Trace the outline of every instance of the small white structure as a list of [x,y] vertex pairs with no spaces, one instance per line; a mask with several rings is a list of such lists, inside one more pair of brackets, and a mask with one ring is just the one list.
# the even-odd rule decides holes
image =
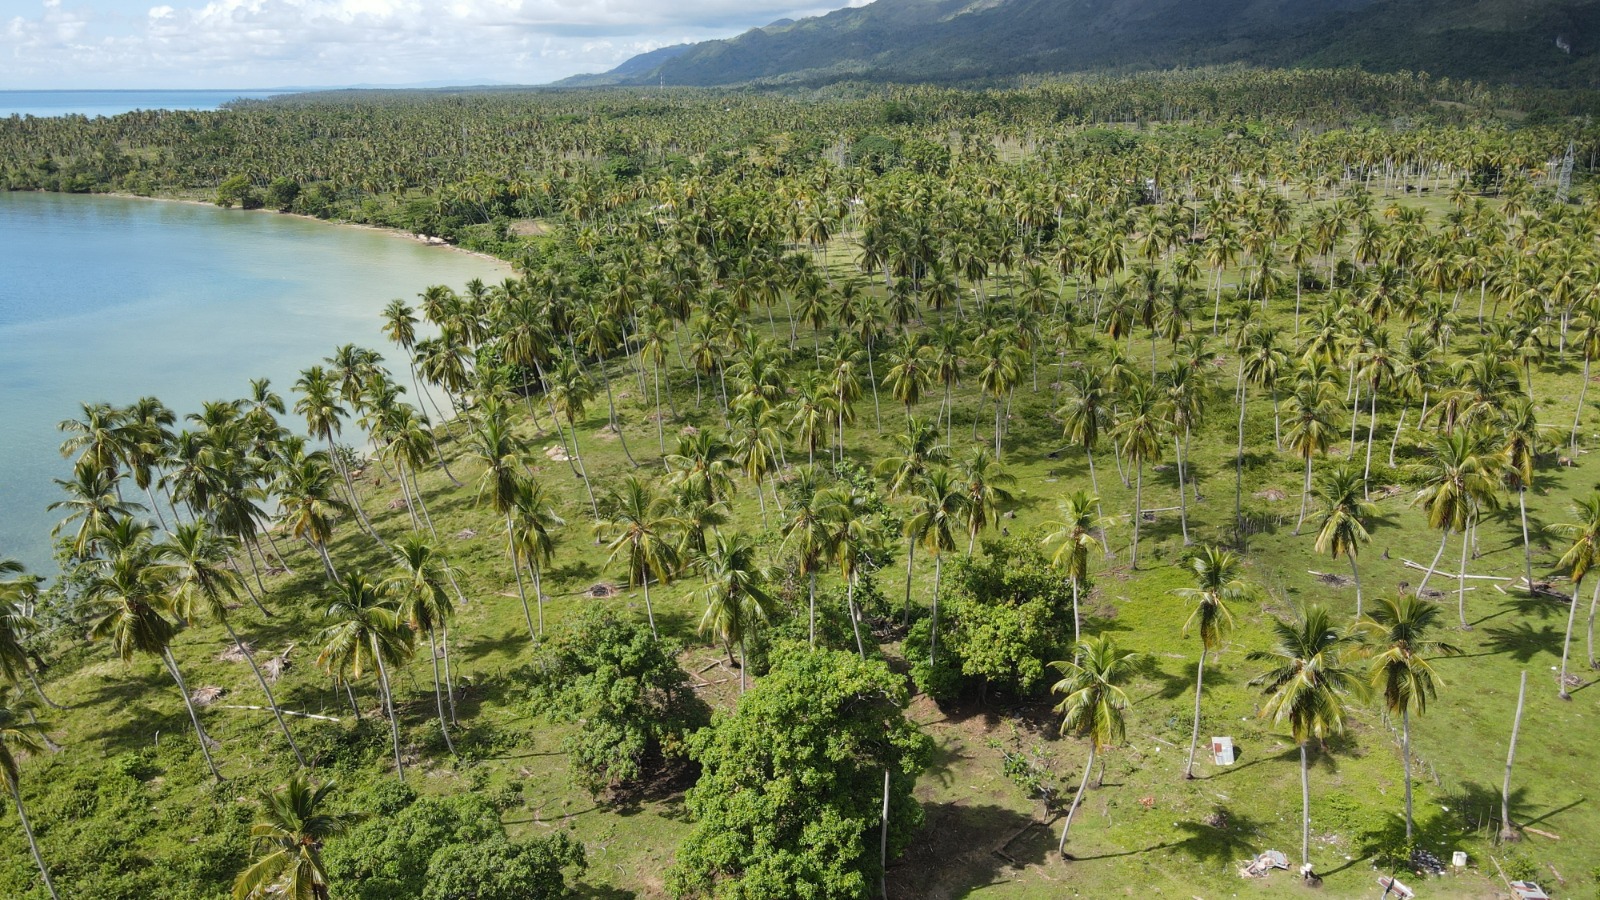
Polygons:
[[1214,737],[1210,740],[1215,765],[1232,766],[1235,761],[1235,750],[1231,737]]
[[1464,851],[1454,851],[1452,857],[1452,865],[1456,868],[1463,868],[1467,865],[1468,859],[1468,854]]

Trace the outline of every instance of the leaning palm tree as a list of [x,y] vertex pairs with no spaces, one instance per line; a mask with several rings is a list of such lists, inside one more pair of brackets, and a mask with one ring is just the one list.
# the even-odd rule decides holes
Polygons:
[[[567,524],[555,511],[541,484],[531,479],[522,479],[517,482],[513,496],[510,516],[511,544],[514,566],[519,559],[527,565],[532,576],[535,597],[538,609],[538,637],[544,634],[542,570],[553,558],[555,551],[555,530]],[[526,619],[529,612],[524,594],[523,606]],[[528,624],[533,634],[533,623],[530,617]]]
[[1118,652],[1114,639],[1107,634],[1078,643],[1074,660],[1050,663],[1065,676],[1052,687],[1052,692],[1064,696],[1054,710],[1063,716],[1061,731],[1089,739],[1089,753],[1081,781],[1067,814],[1057,851],[1065,855],[1065,845],[1075,813],[1081,802],[1098,751],[1122,742],[1125,732],[1125,712],[1129,704],[1128,698],[1117,683],[1130,666],[1135,654]]
[[745,691],[747,661],[746,642],[750,632],[771,617],[775,601],[767,586],[770,576],[769,570],[756,559],[756,545],[747,535],[737,534],[729,536],[717,533],[708,554],[698,560],[696,566],[707,582],[701,593],[707,605],[698,630],[703,634],[710,633],[720,640],[732,663],[732,644],[737,643],[740,649],[740,691]]
[[[444,648],[446,675],[444,681],[448,683],[448,624],[456,609],[443,585],[449,577],[450,564],[439,551],[419,533],[406,536],[396,543],[398,558],[396,569],[385,586],[400,599],[399,616],[413,631],[427,635],[433,672],[433,685],[441,730],[447,746],[454,757],[455,751],[449,731],[441,685],[438,634],[442,632],[446,637]],[[452,689],[451,711],[453,716],[454,705]]]
[[1250,598],[1257,590],[1240,575],[1241,562],[1238,556],[1229,550],[1207,545],[1194,556],[1189,564],[1197,586],[1173,590],[1175,595],[1192,603],[1194,607],[1183,629],[1186,636],[1192,627],[1198,631],[1202,646],[1197,665],[1194,720],[1190,747],[1184,774],[1184,779],[1192,779],[1194,762],[1198,743],[1204,670],[1207,653],[1217,653],[1233,626],[1233,616],[1228,604]]
[[389,666],[403,662],[411,653],[411,632],[403,625],[396,605],[387,587],[360,571],[348,571],[339,586],[339,593],[325,615],[335,621],[318,636],[322,649],[318,657],[318,665],[346,684],[360,677],[369,666],[376,668],[390,726],[397,777],[405,779],[399,744],[398,724],[394,708]]
[[67,496],[48,505],[47,510],[67,510],[67,516],[52,529],[51,536],[56,537],[69,525],[76,522],[78,527],[72,541],[73,556],[82,560],[90,555],[95,538],[109,529],[115,523],[142,508],[139,504],[121,500],[119,484],[121,476],[84,458],[75,465],[72,479],[54,479]]
[[1363,599],[1357,559],[1358,546],[1371,540],[1364,520],[1377,514],[1377,506],[1365,499],[1365,478],[1352,464],[1345,464],[1325,473],[1314,486],[1313,493],[1319,504],[1320,522],[1315,543],[1315,550],[1336,559],[1342,556],[1349,557],[1356,588],[1356,617],[1360,618],[1363,612]]
[[1440,548],[1416,591],[1422,597],[1428,579],[1436,568],[1451,531],[1458,532],[1462,535],[1462,549],[1458,579],[1458,612],[1461,628],[1469,628],[1465,616],[1465,573],[1471,528],[1481,512],[1498,507],[1499,471],[1502,460],[1492,454],[1486,439],[1467,428],[1458,428],[1453,432],[1435,438],[1424,461],[1416,467],[1423,485],[1411,503],[1425,507],[1429,525],[1443,533]]
[[1412,595],[1404,594],[1397,600],[1381,598],[1366,625],[1377,633],[1380,648],[1372,660],[1370,678],[1372,687],[1382,693],[1383,700],[1390,713],[1398,713],[1402,721],[1402,749],[1405,779],[1406,840],[1411,841],[1414,827],[1412,793],[1410,738],[1410,714],[1413,708],[1421,715],[1441,684],[1431,665],[1429,656],[1460,654],[1455,646],[1426,637],[1439,616],[1439,607]]
[[43,751],[45,743],[44,728],[33,714],[32,702],[19,692],[8,688],[0,688],[0,777],[4,780],[19,816],[19,821],[48,893],[53,900],[59,900],[30,824],[20,789],[20,769],[18,753],[37,754]]
[[[1600,562],[1600,491],[1593,491],[1589,497],[1574,501],[1574,512],[1578,514],[1579,522],[1554,524],[1551,529],[1556,534],[1572,538],[1573,543],[1558,562],[1558,567],[1567,570],[1573,583],[1573,593],[1569,608],[1569,618],[1566,629],[1558,685],[1559,696],[1566,701],[1572,697],[1567,689],[1567,672],[1571,640],[1581,583],[1590,569]],[[1593,660],[1593,611],[1590,620],[1590,655]],[[1600,599],[1600,588],[1596,589],[1596,597]]]
[[0,580],[0,679],[20,687],[21,680],[25,678],[43,703],[53,709],[64,709],[45,695],[31,664],[29,651],[23,642],[38,627],[31,614],[35,606],[42,578],[26,573],[22,564],[16,560],[0,557],[0,575],[12,576]]
[[231,548],[229,539],[218,537],[202,522],[177,524],[166,541],[156,547],[157,557],[170,568],[169,601],[181,620],[193,623],[204,614],[223,625],[234,645],[249,665],[265,695],[268,706],[301,767],[307,767],[306,760],[288,728],[272,692],[249,647],[237,634],[229,617],[229,601],[236,599],[241,578],[225,566]]
[[1073,604],[1074,646],[1080,642],[1080,592],[1088,572],[1089,548],[1101,546],[1100,534],[1104,533],[1105,522],[1090,509],[1099,507],[1099,498],[1080,490],[1069,494],[1059,503],[1060,519],[1050,525],[1051,530],[1042,542],[1047,545],[1057,545],[1052,561],[1054,566],[1062,571],[1069,583],[1072,592]]
[[1335,629],[1328,611],[1315,605],[1302,611],[1293,621],[1276,620],[1273,625],[1275,640],[1272,649],[1251,652],[1249,659],[1268,663],[1269,669],[1250,683],[1263,688],[1266,696],[1260,715],[1280,725],[1287,724],[1300,752],[1302,791],[1302,864],[1309,866],[1309,837],[1310,831],[1308,745],[1314,738],[1320,742],[1344,731],[1347,696],[1363,694],[1366,686],[1344,657],[1356,638]]
[[526,445],[513,431],[506,411],[497,403],[486,404],[477,434],[479,444],[475,449],[476,456],[486,467],[479,480],[479,502],[486,497],[494,510],[503,517],[506,533],[508,558],[512,567],[520,598],[526,614],[528,607],[515,539],[516,531],[513,519],[517,498],[522,490],[523,476],[529,457]]
[[607,499],[607,515],[596,528],[596,533],[606,544],[609,563],[624,555],[627,559],[630,585],[642,586],[648,618],[653,635],[658,637],[649,592],[652,577],[665,584],[677,572],[679,555],[669,533],[678,522],[671,512],[670,500],[657,495],[651,483],[634,474],[624,476],[620,489],[613,490]]
[[322,858],[324,841],[347,833],[354,821],[354,816],[330,812],[325,808],[335,785],[331,781],[318,786],[302,773],[295,773],[281,791],[263,791],[261,795],[263,818],[251,827],[251,836],[256,858],[235,880],[232,895],[235,900],[267,900],[279,897],[289,900],[330,900],[327,871]]
[[128,662],[138,652],[160,657],[179,690],[197,735],[202,753],[214,777],[220,782],[223,778],[211,757],[209,746],[211,740],[202,727],[183,678],[169,648],[179,626],[165,615],[171,612],[167,570],[157,562],[147,527],[124,529],[131,533],[119,540],[120,548],[98,566],[85,588],[85,596],[99,613],[89,630],[90,640],[107,640],[121,661]]

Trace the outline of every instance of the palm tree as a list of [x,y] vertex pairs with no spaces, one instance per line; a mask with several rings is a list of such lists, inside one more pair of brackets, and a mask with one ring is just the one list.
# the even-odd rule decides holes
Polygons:
[[1194,608],[1184,626],[1185,636],[1193,628],[1197,628],[1202,645],[1197,666],[1194,721],[1190,747],[1184,774],[1185,779],[1192,779],[1200,726],[1201,699],[1205,661],[1207,652],[1217,653],[1233,626],[1233,617],[1228,604],[1247,599],[1255,594],[1255,588],[1240,575],[1241,561],[1232,551],[1207,545],[1194,555],[1189,564],[1197,586],[1173,590],[1175,595],[1192,603]]
[[209,738],[202,727],[183,678],[170,651],[170,644],[178,630],[178,625],[164,614],[170,611],[169,575],[157,561],[147,526],[130,525],[119,538],[120,547],[95,569],[84,592],[99,615],[89,629],[90,640],[109,640],[113,650],[124,663],[130,661],[135,653],[147,653],[161,658],[179,690],[198,738],[202,753],[214,777],[220,782],[222,777],[210,755]]
[[792,510],[780,528],[785,547],[797,555],[799,575],[808,581],[809,644],[814,648],[816,633],[816,590],[817,576],[826,559],[832,555],[833,520],[841,513],[837,493],[823,488],[820,475],[812,465],[798,467],[792,479],[791,491],[795,498]]
[[994,457],[998,462],[1003,455],[1004,416],[1013,390],[1022,376],[1022,366],[1026,359],[1018,344],[1018,336],[1014,329],[1002,328],[986,332],[973,344],[980,366],[976,377],[980,388],[995,405]]
[[1402,749],[1406,789],[1405,796],[1406,837],[1409,844],[1413,834],[1413,811],[1410,742],[1410,714],[1414,706],[1420,716],[1443,682],[1435,674],[1428,655],[1457,655],[1461,651],[1452,645],[1427,638],[1439,615],[1439,608],[1414,595],[1404,594],[1397,600],[1381,598],[1368,623],[1378,634],[1381,648],[1371,661],[1371,679],[1372,688],[1382,692],[1384,702],[1391,714],[1398,713],[1402,720]]
[[[455,614],[454,605],[444,587],[444,581],[450,577],[450,564],[440,551],[420,534],[411,534],[396,543],[398,558],[396,569],[385,587],[400,599],[399,616],[414,632],[425,633],[428,637],[436,706],[443,736],[452,755],[455,751],[449,732],[441,686],[439,645],[436,637],[441,631],[444,635],[445,683],[449,682],[448,622]],[[454,705],[452,688],[451,710],[453,718]]]
[[325,808],[336,785],[331,781],[316,786],[304,773],[295,773],[281,791],[263,791],[261,795],[263,818],[251,827],[251,837],[256,858],[235,880],[232,896],[236,900],[265,900],[280,896],[287,900],[330,900],[328,877],[322,856],[324,841],[345,834],[354,822],[354,816],[330,812]]
[[1134,381],[1124,395],[1128,406],[1123,412],[1123,418],[1114,429],[1115,436],[1119,438],[1130,462],[1137,467],[1135,503],[1133,514],[1134,519],[1130,566],[1136,570],[1141,521],[1143,517],[1142,498],[1142,482],[1145,463],[1160,460],[1162,422],[1157,405],[1157,396],[1151,384],[1145,381]]
[[126,518],[141,507],[135,503],[122,501],[119,494],[120,476],[99,467],[91,461],[80,460],[74,467],[72,479],[54,479],[67,495],[67,499],[51,502],[46,508],[52,511],[60,509],[68,510],[69,514],[52,529],[51,536],[56,537],[71,523],[75,521],[79,524],[72,543],[74,557],[80,559],[87,558],[91,552],[91,546],[98,535],[105,533],[119,520]]
[[397,777],[403,781],[404,775],[399,744],[398,723],[394,708],[389,666],[403,662],[412,653],[411,632],[404,627],[393,597],[386,586],[358,570],[347,572],[339,587],[339,593],[326,615],[335,622],[323,629],[318,639],[322,647],[317,664],[344,683],[360,678],[368,666],[376,667],[390,726]]
[[574,361],[568,358],[562,358],[552,373],[549,398],[554,408],[566,422],[571,433],[573,454],[597,523],[599,519],[598,506],[579,445],[576,421],[583,416],[586,407],[594,392],[593,386]]
[[608,563],[614,562],[619,555],[627,554],[630,586],[642,586],[647,613],[653,636],[658,637],[649,592],[652,577],[666,584],[678,570],[678,552],[668,533],[676,524],[669,500],[657,495],[649,482],[633,474],[624,476],[620,489],[613,490],[606,503],[608,516],[595,529],[609,551]]
[[0,579],[0,678],[21,689],[21,679],[26,678],[42,702],[53,709],[64,709],[45,695],[30,663],[30,653],[23,641],[37,626],[31,614],[37,601],[41,578],[26,573],[21,563],[12,559],[0,557],[0,575],[15,576]]
[[1063,716],[1061,732],[1089,739],[1089,753],[1081,781],[1067,814],[1057,852],[1065,854],[1065,845],[1075,813],[1080,804],[1098,751],[1122,742],[1125,732],[1125,712],[1129,704],[1127,696],[1117,684],[1131,664],[1135,654],[1118,652],[1114,637],[1103,635],[1078,643],[1075,652],[1075,660],[1053,661],[1050,665],[1065,676],[1052,686],[1052,692],[1064,696],[1054,710]]
[[733,642],[740,646],[740,691],[745,691],[747,662],[746,641],[748,633],[760,623],[769,620],[775,601],[766,586],[770,572],[756,560],[756,547],[748,536],[741,534],[726,536],[718,533],[709,553],[697,561],[697,567],[707,583],[701,593],[707,605],[699,627],[700,634],[710,632],[722,643],[731,663]]
[[[555,552],[554,530],[567,524],[555,511],[542,486],[536,481],[530,478],[516,480],[508,523],[511,530],[510,543],[514,567],[519,559],[525,562],[531,572],[538,611],[538,629],[535,640],[544,633],[542,581],[542,567],[550,562]],[[524,595],[523,608],[532,636],[533,626]]]
[[228,541],[213,534],[203,521],[177,524],[166,542],[157,546],[158,558],[170,567],[170,601],[179,618],[192,623],[203,614],[222,624],[237,649],[249,665],[266,697],[268,705],[301,767],[307,767],[307,762],[288,728],[271,690],[248,646],[237,634],[228,615],[228,601],[236,599],[240,576],[223,566],[229,553]]
[[[1573,583],[1573,594],[1569,608],[1569,618],[1566,629],[1558,685],[1559,696],[1565,700],[1571,699],[1567,687],[1567,672],[1571,638],[1581,583],[1589,570],[1600,561],[1600,491],[1593,491],[1589,497],[1578,499],[1573,508],[1580,521],[1553,525],[1551,530],[1556,534],[1571,537],[1574,541],[1558,562],[1559,567],[1567,570]],[[1593,660],[1593,611],[1590,620],[1590,655]],[[1600,597],[1600,588],[1596,588],[1596,597]]]
[[1304,520],[1312,487],[1312,460],[1318,454],[1326,452],[1328,446],[1337,436],[1334,420],[1337,408],[1327,382],[1317,379],[1301,381],[1292,396],[1290,418],[1286,436],[1290,446],[1303,461],[1305,473],[1301,508],[1294,534],[1298,535]]
[[1108,423],[1112,394],[1103,370],[1091,364],[1087,364],[1078,370],[1070,384],[1072,392],[1057,414],[1062,423],[1064,438],[1083,448],[1088,463],[1092,491],[1097,499],[1097,512],[1101,519],[1105,519],[1103,510],[1098,504],[1099,493],[1093,458],[1093,451]]
[[59,900],[29,821],[20,789],[20,775],[19,754],[37,754],[43,751],[45,743],[44,727],[33,714],[32,703],[18,691],[0,688],[0,777],[4,780],[18,814],[20,823],[45,886],[52,900]]
[[[476,432],[478,443],[474,454],[486,465],[479,482],[479,503],[487,496],[492,508],[502,516],[506,532],[508,559],[512,566],[519,596],[526,615],[528,608],[518,552],[515,541],[516,533],[513,515],[530,455],[522,439],[515,434],[505,410],[497,403],[490,403],[484,410],[481,423]],[[530,616],[530,640],[534,639]]]
[[375,539],[382,543],[362,509],[350,473],[343,463],[334,441],[335,436],[340,433],[343,419],[349,414],[339,403],[339,386],[321,366],[313,366],[303,371],[293,388],[302,396],[295,402],[294,410],[305,417],[311,437],[323,440],[327,444],[328,458],[343,480],[346,488],[350,508],[354,511],[362,529]]
[[1079,601],[1081,586],[1087,577],[1089,548],[1101,546],[1105,523],[1090,508],[1099,506],[1099,499],[1079,489],[1069,494],[1059,502],[1060,519],[1048,526],[1052,529],[1043,540],[1044,545],[1058,545],[1052,560],[1053,565],[1062,571],[1071,586],[1073,602],[1074,646],[1080,642],[1080,624]]
[[1359,545],[1371,541],[1364,520],[1377,514],[1377,506],[1365,499],[1365,478],[1350,464],[1344,464],[1324,474],[1312,490],[1319,503],[1320,521],[1314,549],[1335,559],[1345,555],[1351,563],[1356,589],[1356,617],[1360,618],[1363,611],[1362,588],[1356,559]]
[[967,554],[972,553],[977,535],[985,528],[997,524],[1001,505],[1013,499],[1009,488],[1016,483],[1016,478],[999,467],[996,457],[990,456],[986,449],[980,448],[959,465],[959,478],[967,500],[962,510],[969,540]]
[[1502,441],[1500,467],[1508,488],[1516,491],[1524,546],[1525,579],[1530,595],[1533,589],[1531,551],[1525,495],[1534,478],[1534,467],[1541,441],[1538,434],[1537,416],[1532,402],[1523,397],[1516,397],[1509,402],[1499,432]]
[[[958,523],[968,518],[967,507],[972,501],[961,484],[948,469],[940,468],[929,473],[912,499],[911,509],[904,526],[909,545],[908,556],[919,542],[934,557],[935,567],[932,600],[932,619],[930,633],[930,666],[936,659],[939,604],[943,553],[955,550],[955,530]],[[909,624],[909,589],[904,620]],[[908,558],[908,582],[910,566]]]
[[1417,590],[1421,597],[1428,579],[1436,568],[1450,534],[1453,530],[1462,534],[1462,549],[1458,582],[1458,613],[1462,629],[1469,627],[1465,619],[1465,573],[1471,528],[1480,511],[1498,506],[1499,468],[1500,461],[1491,454],[1486,439],[1462,427],[1435,438],[1425,459],[1417,468],[1423,485],[1411,503],[1425,507],[1429,526],[1443,532],[1440,548]]
[[1250,683],[1263,688],[1266,698],[1260,715],[1280,725],[1287,724],[1300,752],[1302,791],[1302,864],[1309,866],[1309,838],[1310,834],[1308,744],[1343,732],[1347,697],[1363,693],[1366,685],[1346,663],[1345,652],[1356,639],[1335,629],[1328,611],[1317,605],[1305,609],[1293,621],[1276,620],[1273,625],[1275,641],[1272,649],[1251,652],[1249,659],[1268,663],[1269,669]]

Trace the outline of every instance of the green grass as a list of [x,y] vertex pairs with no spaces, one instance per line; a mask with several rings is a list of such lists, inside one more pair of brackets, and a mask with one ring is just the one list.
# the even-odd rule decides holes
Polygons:
[[[1326,585],[1307,570],[1347,574],[1348,565],[1315,555],[1311,529],[1292,535],[1302,475],[1298,460],[1273,451],[1271,408],[1253,392],[1247,424],[1246,512],[1262,525],[1247,553],[1248,575],[1268,590],[1265,601],[1237,611],[1239,629],[1208,672],[1202,735],[1230,734],[1241,751],[1238,765],[1218,770],[1202,752],[1197,781],[1183,782],[1197,639],[1180,635],[1187,609],[1168,592],[1187,583],[1176,511],[1162,511],[1142,532],[1139,570],[1127,568],[1132,489],[1124,488],[1107,447],[1097,465],[1115,558],[1093,560],[1097,589],[1085,602],[1087,632],[1109,632],[1145,657],[1129,691],[1128,744],[1106,753],[1105,784],[1087,795],[1064,863],[1053,852],[1059,823],[1022,830],[1044,812],[1001,768],[1005,749],[1039,753],[1056,784],[1075,785],[1085,753],[1080,742],[1058,738],[1047,702],[998,699],[941,709],[922,697],[910,712],[938,741],[937,758],[919,788],[929,823],[890,875],[891,896],[1030,898],[1140,894],[1259,896],[1282,891],[1292,872],[1253,882],[1237,877],[1239,862],[1269,847],[1299,856],[1299,764],[1293,743],[1260,719],[1247,651],[1264,646],[1270,621],[1300,602],[1320,602],[1347,616],[1354,611],[1354,588]],[[102,647],[60,646],[46,688],[70,709],[50,716],[63,752],[27,762],[22,781],[43,849],[68,897],[116,896],[115,869],[166,884],[174,897],[219,897],[243,857],[254,792],[281,781],[292,757],[266,714],[220,707],[263,702],[245,665],[218,660],[226,635],[213,625],[185,632],[173,648],[191,687],[223,687],[225,698],[202,712],[228,782],[211,788],[174,686],[152,659],[122,665]],[[577,893],[602,898],[662,896],[663,874],[688,827],[679,795],[663,792],[621,809],[598,804],[572,784],[560,746],[568,727],[547,724],[526,698],[529,641],[495,515],[476,501],[477,466],[468,460],[458,424],[446,448],[461,489],[436,470],[423,474],[424,495],[471,599],[452,629],[463,731],[455,737],[463,759],[450,760],[438,736],[425,655],[396,676],[411,783],[424,792],[482,791],[496,798],[514,835],[568,828],[587,846],[590,864]],[[1588,683],[1560,702],[1551,669],[1559,660],[1564,604],[1500,591],[1481,579],[1466,596],[1471,631],[1442,630],[1465,654],[1436,663],[1447,687],[1414,725],[1420,843],[1448,861],[1450,850],[1468,850],[1472,866],[1441,884],[1412,884],[1433,895],[1492,896],[1500,883],[1489,857],[1508,852],[1490,844],[1519,672],[1529,672],[1529,694],[1513,787],[1516,820],[1562,838],[1533,835],[1512,852],[1562,873],[1566,897],[1592,891],[1600,808],[1586,794],[1600,716]],[[271,620],[243,605],[235,623],[264,657],[294,643],[290,670],[276,688],[283,708],[341,718],[340,723],[293,718],[290,727],[351,796],[392,768],[372,682],[361,685],[365,730],[315,667],[315,635],[330,597],[309,552],[291,552],[295,574],[269,577]],[[1355,711],[1348,732],[1312,757],[1312,853],[1332,897],[1373,891],[1376,854],[1399,843],[1402,788],[1397,732],[1373,704]],[[1004,528],[1022,535],[1053,516],[1056,497],[1089,481],[1082,454],[1061,448],[1051,366],[1040,365],[1038,392],[1026,378],[1013,403],[1004,464],[1019,480]],[[551,624],[598,603],[645,615],[638,591],[599,601],[582,595],[592,583],[626,581],[592,539],[587,498],[567,464],[543,456],[557,437],[525,421],[520,428],[539,457],[533,471],[558,497],[567,526],[545,583]],[[1233,365],[1224,350],[1204,428],[1195,434],[1193,464],[1205,499],[1189,509],[1194,542],[1221,541],[1232,531]],[[1359,561],[1369,601],[1420,579],[1402,560],[1430,561],[1439,541],[1405,493],[1386,498]],[[1569,519],[1569,503],[1600,480],[1595,454],[1579,455],[1573,468],[1543,468],[1527,503],[1534,528]],[[651,410],[629,369],[617,360],[611,368],[626,436],[645,471],[660,465]],[[693,579],[651,592],[662,631],[691,643],[684,664],[693,672],[721,655],[694,637]],[[1471,574],[1519,576],[1523,551],[1513,513],[1483,522]],[[603,392],[578,429],[596,491],[630,468],[606,426]],[[884,455],[904,413],[885,395],[879,434],[869,391],[858,408],[848,454],[864,465]],[[1577,369],[1550,365],[1534,379],[1541,417],[1563,435],[1573,413]],[[18,828],[0,825],[0,896],[40,898]],[[395,486],[370,467],[360,483],[380,531],[396,536],[410,527]],[[693,383],[673,359],[672,392],[683,419],[668,424],[668,445],[682,426],[721,427],[713,391],[696,411]],[[957,398],[954,456],[992,444],[989,423],[969,382]],[[386,559],[347,524],[331,549],[339,566],[383,570]],[[1146,508],[1176,506],[1176,469],[1146,472]],[[734,500],[735,526],[771,538],[748,489]],[[1536,575],[1550,574],[1562,548],[1534,539]],[[933,565],[919,553],[913,589],[927,603]],[[900,596],[903,562],[877,575],[885,596]],[[149,766],[138,778],[108,775],[133,754]],[[702,691],[716,704],[734,703],[737,689],[727,682]],[[1572,669],[1588,681],[1581,617]],[[1379,429],[1374,465],[1386,461],[1391,411]],[[850,257],[840,240],[828,254],[837,278]],[[1130,358],[1148,364],[1148,343],[1136,336]],[[1453,615],[1454,581],[1434,579]],[[1460,553],[1453,540],[1440,566],[1454,573]],[[798,365],[806,365],[811,335],[801,327]],[[1276,503],[1257,496],[1273,488],[1287,495]],[[1583,446],[1600,444],[1589,421]],[[1402,439],[1401,463],[1418,454]],[[917,411],[931,418],[937,397]]]

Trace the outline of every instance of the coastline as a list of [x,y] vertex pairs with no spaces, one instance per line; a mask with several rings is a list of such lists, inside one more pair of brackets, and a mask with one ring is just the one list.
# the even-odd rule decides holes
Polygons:
[[[389,227],[322,218],[305,214],[279,211],[263,207],[255,209],[227,208],[202,200],[178,197],[147,196],[118,191],[114,192],[91,192],[86,196],[98,196],[132,200],[140,200],[194,205],[210,207],[220,211],[285,216],[332,226],[361,229],[415,242],[425,246],[436,247],[494,262],[514,270],[512,262],[490,254],[461,247],[437,237],[413,233]],[[48,191],[34,191],[38,193],[56,193]]]

